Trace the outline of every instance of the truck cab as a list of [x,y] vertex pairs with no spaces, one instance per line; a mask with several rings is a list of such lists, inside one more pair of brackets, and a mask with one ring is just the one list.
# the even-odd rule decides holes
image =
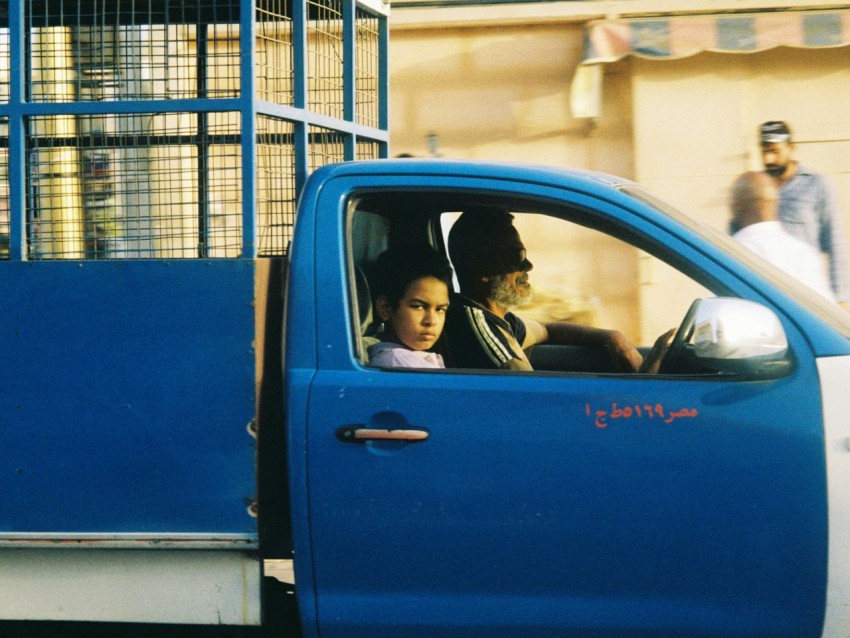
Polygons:
[[[405,159],[332,166],[317,170],[305,187],[290,258],[285,359],[287,450],[299,610],[306,635],[327,637],[466,636],[840,636],[850,624],[845,608],[850,570],[846,549],[849,537],[838,517],[850,504],[840,475],[849,470],[850,404],[842,388],[850,377],[850,324],[846,313],[694,220],[662,204],[634,183],[599,174],[515,165]],[[613,371],[604,353],[576,346],[540,345],[528,353],[534,371],[447,368],[434,370],[371,367],[368,360],[369,268],[384,249],[416,242],[446,253],[446,234],[457,214],[472,208],[510,211],[538,274],[548,275],[585,302],[561,315],[582,321],[581,309],[597,308],[596,320],[627,320],[637,298],[646,307],[630,333],[645,353],[658,333],[676,326],[676,336],[658,375]],[[579,289],[584,271],[570,264],[589,251],[609,284],[597,297]],[[388,436],[339,437],[339,431],[422,431],[414,441]],[[640,274],[618,267],[614,254],[638,254]],[[641,298],[648,273],[663,286]]]

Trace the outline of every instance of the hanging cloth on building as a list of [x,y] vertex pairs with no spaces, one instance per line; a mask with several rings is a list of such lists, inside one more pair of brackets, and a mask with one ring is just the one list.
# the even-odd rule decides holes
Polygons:
[[653,59],[678,59],[706,51],[733,53],[751,53],[782,46],[805,48],[838,47],[850,44],[850,11],[814,12],[769,12],[754,14],[733,14],[602,20],[589,23],[585,29],[583,54],[572,83],[572,109],[575,117],[599,117],[601,109],[602,64],[615,61],[630,55]]

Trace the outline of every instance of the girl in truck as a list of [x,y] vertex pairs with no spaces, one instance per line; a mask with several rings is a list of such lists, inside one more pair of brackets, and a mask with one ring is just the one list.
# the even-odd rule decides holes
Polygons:
[[441,336],[449,303],[449,290],[452,280],[452,270],[446,258],[429,247],[407,246],[387,250],[376,259],[372,283],[374,295],[374,308],[382,324],[378,336],[381,341],[368,348],[369,362],[373,367],[445,368],[442,356],[432,350]]

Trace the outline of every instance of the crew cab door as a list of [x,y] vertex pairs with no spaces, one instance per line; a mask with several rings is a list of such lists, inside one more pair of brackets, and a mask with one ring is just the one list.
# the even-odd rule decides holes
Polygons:
[[[365,366],[356,358],[350,265],[339,253],[347,227],[337,216],[319,216],[315,229],[316,372],[310,377],[297,373],[289,392],[308,397],[302,406],[306,427],[291,436],[290,462],[303,472],[295,485],[296,512],[309,522],[296,547],[296,572],[307,630],[326,638],[606,636],[819,636],[826,576],[826,502],[819,383],[809,345],[794,324],[781,317],[795,362],[793,370],[782,378],[758,381],[720,375],[633,375],[545,372],[379,370]],[[593,197],[551,188],[501,185],[506,196],[532,192],[536,199],[565,201],[648,237],[730,294],[755,297],[745,280],[676,234]],[[422,431],[418,440],[357,440],[344,434],[358,429]],[[339,210],[355,183],[325,184],[320,205]]]

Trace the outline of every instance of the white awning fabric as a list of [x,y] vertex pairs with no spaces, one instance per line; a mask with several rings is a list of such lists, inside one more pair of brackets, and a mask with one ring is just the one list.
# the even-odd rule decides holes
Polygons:
[[571,97],[574,117],[599,117],[601,109],[602,64],[615,61],[631,55],[652,59],[678,59],[706,51],[733,53],[752,53],[781,46],[811,48],[846,46],[850,43],[850,10],[835,11],[793,12],[769,12],[754,14],[733,14],[602,20],[589,23],[585,30],[583,56],[573,79]]

